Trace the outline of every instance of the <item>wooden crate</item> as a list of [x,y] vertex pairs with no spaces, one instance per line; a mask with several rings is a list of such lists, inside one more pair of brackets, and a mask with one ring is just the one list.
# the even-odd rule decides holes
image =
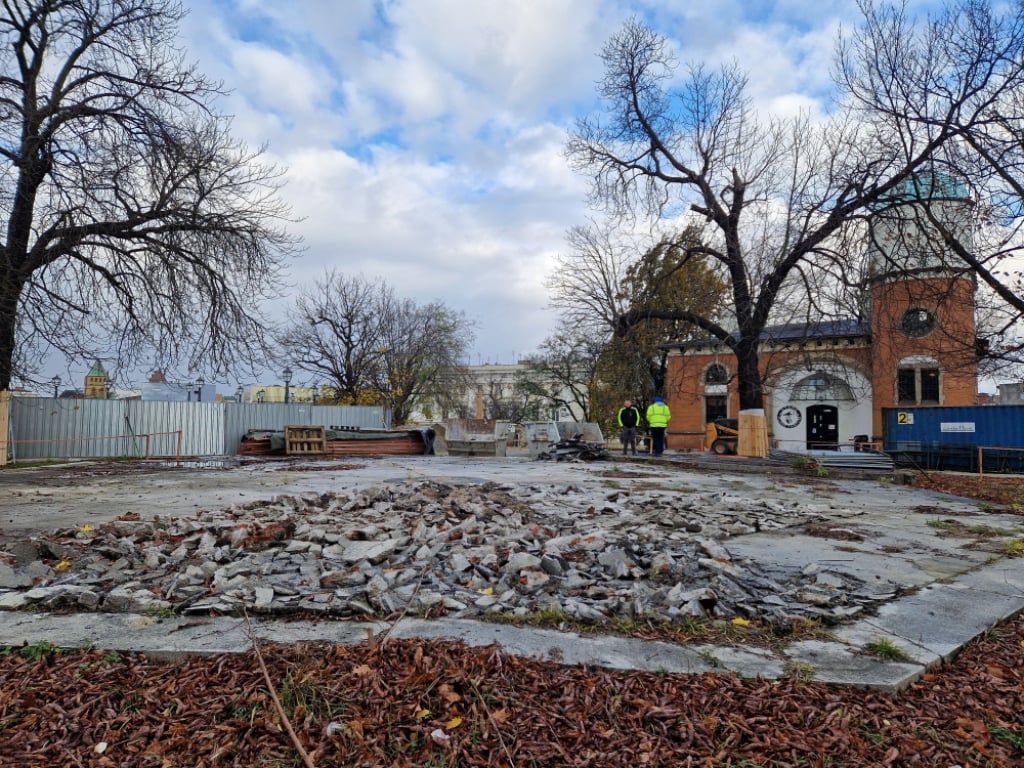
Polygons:
[[322,454],[326,453],[326,430],[324,426],[286,426],[284,430],[285,434],[285,454],[290,455],[301,455]]

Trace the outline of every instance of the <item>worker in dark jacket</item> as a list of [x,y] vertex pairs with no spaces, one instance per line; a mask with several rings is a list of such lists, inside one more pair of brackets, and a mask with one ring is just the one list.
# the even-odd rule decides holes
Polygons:
[[631,401],[628,398],[624,403],[623,407],[619,409],[617,418],[618,424],[622,430],[621,437],[623,455],[627,455],[631,448],[632,455],[637,455],[637,430],[640,424],[641,418],[640,413],[637,407],[632,405]]
[[657,456],[661,455],[665,448],[665,438],[667,426],[671,417],[670,409],[660,396],[655,398],[654,402],[648,406],[646,413],[646,419],[651,432],[652,444],[652,453]]

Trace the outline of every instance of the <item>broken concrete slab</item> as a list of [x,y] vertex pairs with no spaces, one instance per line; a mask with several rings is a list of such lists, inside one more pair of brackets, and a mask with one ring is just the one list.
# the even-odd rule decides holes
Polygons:
[[788,647],[785,652],[789,669],[795,674],[803,674],[818,682],[864,687],[894,693],[905,687],[920,677],[926,669],[924,665],[907,662],[884,661],[842,643],[813,640],[798,642]]

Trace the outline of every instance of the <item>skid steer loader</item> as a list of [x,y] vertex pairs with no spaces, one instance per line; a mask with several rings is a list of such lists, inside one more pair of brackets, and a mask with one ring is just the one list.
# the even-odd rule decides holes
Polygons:
[[719,418],[707,424],[705,445],[706,449],[718,455],[736,454],[739,436],[738,419]]

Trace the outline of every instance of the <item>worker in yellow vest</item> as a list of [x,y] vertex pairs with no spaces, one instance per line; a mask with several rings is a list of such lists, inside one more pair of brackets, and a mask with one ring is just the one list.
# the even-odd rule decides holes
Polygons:
[[652,442],[652,454],[659,457],[664,451],[666,430],[671,417],[670,409],[660,396],[655,398],[653,403],[646,409],[646,420],[651,432]]

